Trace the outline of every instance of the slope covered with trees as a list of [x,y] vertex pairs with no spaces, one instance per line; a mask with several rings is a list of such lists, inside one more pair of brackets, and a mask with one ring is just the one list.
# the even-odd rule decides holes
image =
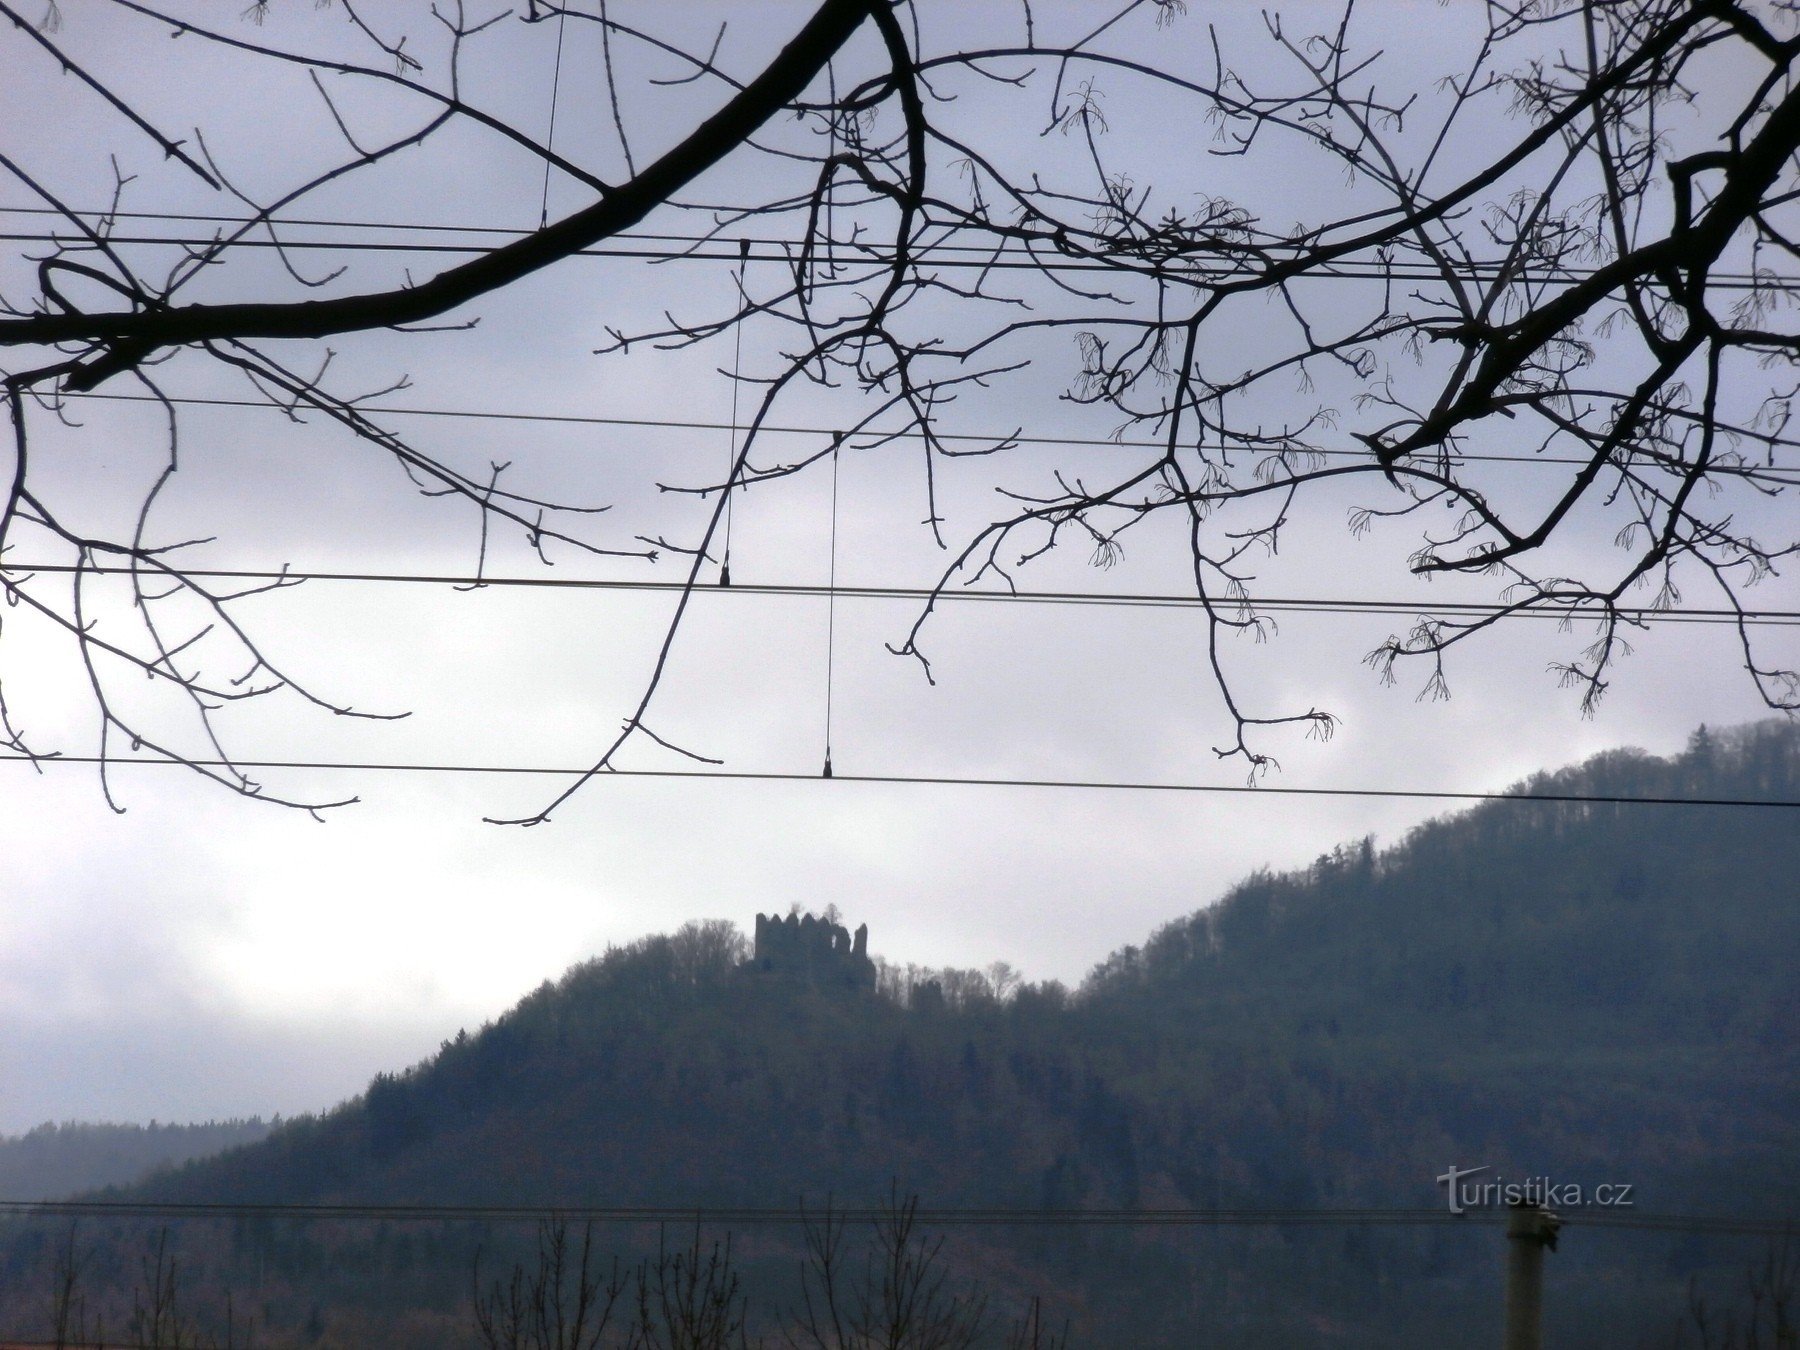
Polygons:
[[[931,1205],[1069,1209],[1435,1207],[1444,1201],[1435,1178],[1451,1165],[1583,1185],[1628,1184],[1642,1213],[1800,1213],[1800,1122],[1798,833],[1783,809],[1499,801],[1419,828],[1390,849],[1352,844],[1294,875],[1263,874],[1101,964],[1078,991],[963,972],[883,972],[874,993],[817,987],[744,969],[745,939],[731,924],[704,923],[608,952],[542,987],[501,1018],[325,1115],[286,1122],[263,1143],[162,1175],[123,1194],[166,1201],[721,1206],[875,1203],[896,1183]],[[954,1232],[945,1256],[1014,1294],[1049,1293],[1082,1342],[1391,1344],[1393,1335],[1481,1337],[1498,1311],[1499,1237],[1477,1218],[1464,1227],[1073,1228],[1018,1225]],[[466,1301],[473,1245],[506,1250],[502,1228],[256,1222],[214,1243],[213,1274],[227,1281],[255,1264],[266,1290],[305,1291],[340,1319]],[[1688,1278],[1741,1265],[1747,1248],[1685,1236],[1577,1227],[1553,1261],[1551,1313],[1567,1333],[1652,1334],[1680,1316]],[[1523,786],[1538,795],[1790,800],[1800,796],[1800,735],[1770,723],[1696,738],[1677,759],[1616,752]],[[779,1290],[799,1251],[799,1235],[765,1231],[739,1249],[752,1288]]]

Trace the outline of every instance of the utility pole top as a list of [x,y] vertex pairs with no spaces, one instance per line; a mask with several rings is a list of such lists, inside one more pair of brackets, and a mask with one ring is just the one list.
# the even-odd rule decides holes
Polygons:
[[1510,1209],[1507,1233],[1509,1239],[1531,1242],[1552,1251],[1556,1249],[1557,1235],[1562,1225],[1562,1219],[1552,1211],[1526,1201],[1518,1201]]
[[1554,1212],[1528,1201],[1514,1203],[1510,1211],[1507,1226],[1507,1264],[1504,1350],[1542,1350],[1542,1288],[1544,1251],[1554,1250],[1561,1220]]

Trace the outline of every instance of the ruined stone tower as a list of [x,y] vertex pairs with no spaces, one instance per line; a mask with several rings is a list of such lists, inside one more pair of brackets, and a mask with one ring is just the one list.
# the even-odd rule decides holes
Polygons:
[[875,967],[867,952],[868,925],[860,925],[853,936],[843,925],[810,914],[781,916],[757,914],[754,933],[754,954],[748,968],[755,974],[797,979],[819,987],[873,989],[875,980]]

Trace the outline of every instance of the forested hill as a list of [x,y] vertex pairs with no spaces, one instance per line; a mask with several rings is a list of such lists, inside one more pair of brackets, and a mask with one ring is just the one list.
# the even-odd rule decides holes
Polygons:
[[[1163,927],[1143,947],[1118,951],[1092,973],[1082,993],[1089,1010],[1131,1019],[1170,1018],[1193,1030],[1253,1043],[1277,1027],[1305,1044],[1344,1041],[1451,1072],[1455,1065],[1437,1050],[1451,1032],[1474,1054],[1567,1065],[1574,1049],[1625,1056],[1637,1048],[1671,1058],[1683,1048],[1778,1052],[1793,1043],[1800,1020],[1795,960],[1800,953],[1800,812],[1781,809],[1494,801],[1416,829],[1398,845],[1378,852],[1367,842],[1338,848],[1301,874],[1255,875],[1213,906]],[[1641,797],[1775,801],[1800,799],[1800,728],[1770,723],[1693,736],[1687,753],[1669,761],[1625,750],[1519,785],[1517,791],[1551,797]]]
[[[942,972],[929,981],[884,967],[872,993],[743,968],[746,941],[731,924],[700,924],[612,951],[546,984],[501,1018],[326,1115],[288,1122],[262,1143],[158,1177],[132,1193],[158,1199],[700,1205],[870,1201],[897,1179],[931,1205],[1045,1207],[1434,1206],[1442,1197],[1433,1179],[1452,1163],[1569,1183],[1629,1183],[1643,1211],[1799,1213],[1800,1028],[1800,823],[1790,809],[1497,801],[1419,828],[1392,848],[1343,847],[1301,874],[1253,876],[1221,901],[1112,956],[1075,992],[1053,984],[1005,988],[974,972]],[[1496,1254],[1463,1233],[1439,1228],[1196,1240],[1186,1231],[989,1233],[957,1249],[1014,1285],[1060,1292],[1077,1327],[1114,1329],[1088,1344],[1181,1343],[1198,1326],[1232,1343],[1288,1343],[1391,1344],[1362,1329],[1369,1316],[1398,1317],[1476,1337]],[[1522,786],[1541,795],[1800,799],[1800,734],[1781,723],[1699,735],[1677,759],[1616,752]],[[1577,1326],[1661,1326],[1681,1312],[1688,1275],[1720,1253],[1645,1233],[1635,1248],[1569,1244],[1600,1273],[1552,1310]],[[337,1302],[405,1297],[374,1247],[339,1268]]]

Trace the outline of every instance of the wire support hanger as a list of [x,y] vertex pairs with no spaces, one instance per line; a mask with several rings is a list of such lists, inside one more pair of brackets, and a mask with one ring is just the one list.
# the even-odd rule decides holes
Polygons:
[[559,11],[546,146],[546,150],[551,153],[545,157],[539,230],[548,226],[548,208],[552,168],[550,154],[553,156],[566,20],[566,10]]
[[840,453],[844,437],[842,431],[833,434],[831,453],[831,505],[827,605],[827,629],[825,685],[824,756],[822,778],[833,778],[832,751],[832,726],[834,698],[835,620],[839,508],[839,471]]
[[[734,329],[734,349],[731,388],[731,413],[723,506],[721,569],[718,585],[725,588],[731,585],[730,559],[733,507],[733,491],[736,485],[739,452],[739,400],[741,380],[741,361],[744,320],[740,318]],[[736,287],[740,303],[746,300],[745,273],[751,245],[749,238],[741,238],[739,242],[739,259],[736,277]]]

